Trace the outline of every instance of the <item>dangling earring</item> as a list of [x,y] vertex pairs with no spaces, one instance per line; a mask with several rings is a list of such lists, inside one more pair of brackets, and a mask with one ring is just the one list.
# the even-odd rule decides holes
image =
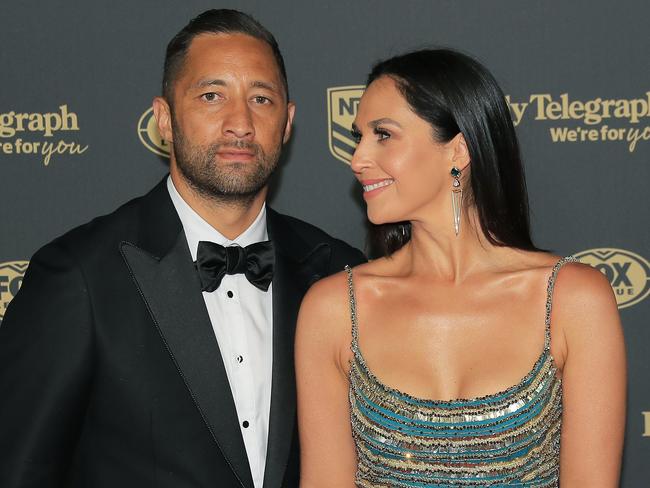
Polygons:
[[450,173],[453,178],[452,189],[451,193],[454,228],[454,230],[457,237],[460,231],[461,214],[462,206],[462,193],[461,184],[459,179],[461,175],[461,170],[454,166]]

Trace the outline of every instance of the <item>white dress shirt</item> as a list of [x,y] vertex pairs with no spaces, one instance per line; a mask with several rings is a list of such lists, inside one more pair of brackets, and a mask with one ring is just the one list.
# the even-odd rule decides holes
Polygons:
[[[237,412],[240,427],[250,466],[255,488],[262,488],[264,475],[267,447],[271,390],[272,366],[272,286],[265,292],[250,284],[243,274],[224,275],[219,287],[213,292],[203,292],[203,296],[225,367]],[[198,241],[210,241],[225,246],[236,245],[244,247],[253,243],[268,240],[265,204],[249,228],[232,241],[222,235],[195,212],[179,194],[169,177],[167,183],[168,190],[183,227],[193,261],[196,261]]]

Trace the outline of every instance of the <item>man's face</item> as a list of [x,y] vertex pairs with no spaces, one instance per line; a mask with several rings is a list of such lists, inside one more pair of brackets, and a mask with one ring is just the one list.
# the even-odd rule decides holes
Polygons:
[[162,137],[172,141],[172,171],[175,164],[185,181],[196,191],[206,197],[229,201],[249,201],[265,187],[278,162],[282,145],[289,138],[294,109],[293,104],[287,102],[280,72],[270,47],[265,42],[243,34],[203,34],[193,38],[179,73],[175,79],[171,107],[159,98],[153,105],[159,104],[157,116]]

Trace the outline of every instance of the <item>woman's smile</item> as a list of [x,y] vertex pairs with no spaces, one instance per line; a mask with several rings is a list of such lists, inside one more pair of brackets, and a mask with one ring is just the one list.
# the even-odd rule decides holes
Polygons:
[[363,189],[364,198],[370,198],[378,194],[388,187],[394,183],[394,180],[390,178],[385,179],[363,180],[361,182]]

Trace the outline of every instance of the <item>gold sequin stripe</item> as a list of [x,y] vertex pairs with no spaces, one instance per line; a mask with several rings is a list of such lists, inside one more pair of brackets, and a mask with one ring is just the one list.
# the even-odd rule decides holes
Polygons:
[[397,455],[403,455],[398,449],[392,449],[391,446],[404,449],[411,449],[415,451],[425,451],[420,454],[412,454],[418,457],[429,452],[437,456],[446,456],[450,453],[460,454],[470,448],[480,447],[487,452],[475,452],[473,456],[494,456],[499,455],[490,451],[497,449],[501,450],[510,448],[514,444],[530,437],[530,442],[518,444],[512,450],[520,450],[544,435],[547,426],[559,421],[559,416],[552,418],[538,417],[531,424],[531,428],[535,430],[533,434],[525,429],[519,427],[493,436],[481,436],[465,439],[462,443],[456,442],[452,439],[438,442],[429,438],[413,438],[404,434],[386,430],[367,420],[365,416],[355,411],[353,418],[354,426],[360,433],[360,441],[364,443],[368,442],[365,437],[373,439],[385,449],[392,451]]
[[[537,451],[545,450],[542,445],[531,452],[533,462],[528,464],[527,469],[534,469],[534,475],[521,477],[522,464],[511,461],[501,463],[500,470],[498,464],[487,465],[481,470],[491,477],[498,476],[499,483],[503,484],[508,479],[512,481],[517,480],[532,482],[536,476],[548,473],[549,476],[556,477],[558,473],[552,473],[557,464],[550,460],[537,455]],[[361,462],[359,466],[360,470],[366,472],[366,476],[372,474],[371,478],[389,476],[402,479],[409,482],[413,478],[403,474],[403,471],[412,475],[416,473],[420,474],[424,471],[418,468],[417,463],[405,461],[397,464],[399,471],[390,471],[375,463],[377,457],[365,451],[360,458]],[[469,476],[476,481],[476,468],[472,465],[451,469],[446,463],[441,463],[437,466],[433,466],[424,472],[432,470],[439,476],[456,478],[460,476]],[[484,479],[479,483],[487,483]]]
[[[420,399],[394,389],[381,382],[367,366],[360,351],[354,358],[359,375],[368,379],[362,383],[376,384],[379,390],[389,395],[388,401],[392,403],[406,405],[411,409],[419,411],[425,415],[429,412],[441,412],[437,415],[444,416],[448,412],[458,408],[448,404],[475,402],[480,404],[471,406],[464,405],[460,408],[479,411],[493,406],[481,402],[491,402],[496,397],[505,397],[496,403],[511,401],[510,396],[519,390],[528,391],[534,390],[539,382],[539,376],[554,367],[553,361],[548,362],[548,356],[543,352],[536,361],[533,367],[520,382],[498,393],[469,399],[461,399],[442,401]],[[524,384],[532,380],[528,385]]]
[[478,426],[458,426],[458,430],[482,428],[488,429],[507,421],[511,421],[513,417],[502,418],[504,415],[519,412],[519,414],[526,412],[551,395],[556,379],[547,377],[541,379],[532,392],[527,391],[520,395],[498,405],[499,408],[479,415],[465,411],[462,407],[457,408],[443,416],[434,415],[440,413],[437,409],[433,415],[429,412],[425,415],[420,410],[404,409],[392,402],[386,402],[386,396],[372,391],[372,386],[363,383],[353,374],[351,378],[351,389],[356,391],[355,396],[357,401],[383,418],[394,421],[392,417],[387,416],[384,412],[376,409],[383,408],[411,420],[398,419],[398,421],[406,425],[422,430],[445,430],[449,427],[442,425],[422,425],[422,422],[445,424],[464,422],[483,422],[487,420],[494,420]]
[[[423,451],[412,445],[406,445],[401,448],[412,451],[405,453],[402,449],[401,451],[392,446],[388,445],[381,447],[376,446],[368,442],[363,438],[361,433],[357,431],[355,437],[355,443],[358,444],[358,449],[365,449],[378,451],[385,456],[390,454],[396,457],[409,459],[425,463],[430,461],[435,462],[440,462],[447,461],[451,458],[450,454],[453,455],[453,462],[458,465],[463,464],[473,464],[488,463],[497,458],[502,458],[510,456],[523,449],[529,449],[541,441],[543,444],[544,432],[530,438],[524,437],[525,441],[516,446],[505,445],[501,446],[501,453],[471,451],[461,448],[452,449],[430,450]],[[480,445],[480,447],[490,448],[490,445]],[[520,455],[521,458],[526,455]]]
[[[362,367],[355,362],[351,363],[352,381],[370,398],[381,398],[382,402],[408,412],[418,413],[426,417],[446,417],[453,416],[458,409],[471,413],[489,410],[499,410],[515,401],[526,401],[526,397],[536,396],[541,391],[540,383],[546,382],[551,371],[556,372],[553,361],[547,360],[542,365],[536,376],[532,379],[530,384],[509,396],[505,395],[503,399],[488,405],[470,406],[461,405],[444,408],[440,407],[421,405],[414,405],[394,396],[391,391],[387,391],[377,379],[367,374]],[[469,401],[482,401],[480,400],[465,400]]]
[[356,484],[356,487],[361,488],[392,488],[388,485],[384,484],[376,484],[370,483],[364,480],[357,480],[355,484]]
[[[439,482],[428,486],[444,486],[449,488],[456,487],[489,487],[487,486],[501,487],[505,486],[503,481],[496,481],[490,482],[465,480],[462,479],[451,482]],[[358,477],[355,482],[356,487],[363,488],[413,488],[413,483],[396,483],[387,484],[383,482],[371,481]],[[525,488],[554,488],[558,487],[558,483],[557,479],[553,479],[546,482],[525,483]],[[514,485],[523,488],[524,485],[518,483]]]
[[[541,436],[548,436],[546,431],[550,427],[557,427],[560,423],[561,415],[558,400],[547,403],[539,415],[522,426],[491,436],[470,438],[462,441],[452,437],[451,442],[441,443],[439,438],[429,439],[431,438],[422,439],[396,431],[384,429],[371,421],[356,409],[352,409],[352,421],[355,431],[365,434],[372,438],[367,432],[374,434],[376,440],[384,445],[384,449],[392,451],[396,455],[404,455],[398,450],[392,449],[391,446],[406,448],[412,448],[417,451],[417,447],[428,448],[436,447],[437,452],[430,455],[448,456],[448,452],[440,452],[442,447],[450,447],[458,452],[469,447],[481,447],[486,448],[491,445],[507,448],[515,442],[513,439],[520,439],[530,436],[531,442],[538,441]],[[530,443],[515,446],[510,453],[521,449]],[[357,438],[362,445],[368,443],[360,434]],[[484,454],[475,451],[474,456]],[[504,454],[497,454],[498,458]],[[413,457],[419,457],[416,453]]]
[[[532,409],[537,408],[541,402],[545,402],[552,398],[553,389],[560,390],[556,385],[549,385],[551,394],[533,398],[529,402],[521,404],[517,403],[518,410],[507,407],[492,414],[487,414],[476,419],[462,414],[454,416],[448,421],[438,421],[439,425],[431,425],[433,421],[429,421],[429,425],[394,418],[382,411],[387,407],[379,402],[372,402],[362,396],[352,393],[352,408],[359,410],[361,415],[366,415],[365,411],[371,411],[377,416],[392,423],[397,422],[410,428],[426,432],[420,435],[426,437],[435,436],[437,431],[447,431],[454,428],[460,433],[466,430],[485,430],[487,436],[492,435],[489,431],[516,420],[516,416],[528,415]],[[474,425],[454,425],[458,422],[465,421],[469,418],[474,421]],[[485,423],[476,426],[477,420]],[[507,417],[503,415],[517,413]],[[379,422],[373,418],[372,423]],[[516,428],[514,425],[506,429]],[[466,439],[470,436],[461,436]],[[490,422],[484,422],[489,418]],[[363,407],[364,413],[360,411]]]
[[[449,459],[450,450],[455,455],[454,460],[465,456],[464,452],[471,448],[480,448],[484,451],[468,451],[467,455],[473,459],[482,457],[486,460],[506,456],[525,448],[548,437],[548,431],[537,427],[547,425],[553,433],[559,425],[559,419],[549,419],[550,423],[541,418],[533,428],[536,432],[527,436],[522,432],[518,432],[511,436],[507,436],[499,440],[473,439],[471,443],[467,443],[463,446],[445,445],[438,445],[430,443],[415,445],[412,439],[404,436],[383,432],[378,433],[373,425],[355,419],[355,442],[359,449],[370,448],[403,457],[405,453],[395,448],[412,449],[413,453],[408,453],[413,459],[430,458],[436,458]],[[377,436],[376,438],[383,446],[379,447],[371,446],[365,438],[369,429]],[[530,441],[513,447],[512,443],[530,437]],[[499,454],[488,451],[493,446],[505,451]],[[380,439],[387,439],[383,443]]]
[[557,459],[559,458],[559,452],[560,448],[559,441],[561,430],[561,423],[558,422],[552,425],[545,437],[542,446],[542,450],[547,453],[544,462],[522,478],[522,481],[533,481],[537,478],[541,477],[542,478],[550,476],[554,473],[557,477],[558,471]]
[[[538,436],[519,426],[502,433],[496,433],[490,436],[478,436],[470,438],[464,438],[462,443],[456,438],[446,439],[410,436],[382,428],[370,420],[357,410],[354,411],[352,420],[356,429],[361,433],[360,440],[364,443],[368,442],[364,436],[366,436],[390,451],[397,455],[404,455],[397,449],[392,449],[391,446],[423,452],[412,454],[416,457],[424,456],[428,453],[433,456],[448,456],[450,452],[457,455],[470,448],[480,446],[485,452],[473,452],[474,457],[502,455],[490,451],[508,449],[514,444],[529,437],[531,441],[513,446],[513,451],[522,449],[535,441]],[[538,432],[543,435],[545,425],[549,424],[549,420],[541,416],[533,420],[530,425],[535,429],[539,426]]]
[[498,472],[488,476],[498,478],[489,480],[481,476],[475,476],[469,469],[467,473],[455,474],[441,473],[434,477],[425,479],[420,478],[415,480],[404,477],[401,480],[398,473],[386,471],[384,472],[371,471],[366,465],[360,465],[357,472],[356,481],[360,486],[368,486],[381,487],[388,486],[392,488],[413,488],[414,483],[421,484],[426,482],[429,486],[478,487],[495,486],[502,487],[513,482],[520,486],[524,483],[527,488],[545,488],[556,487],[558,482],[558,474],[554,473],[550,478],[533,480],[525,482],[517,475],[500,476]]
[[[452,480],[431,481],[431,483],[424,486],[448,487],[446,488],[459,487],[496,487],[501,488],[508,486],[501,480],[494,481],[474,480],[460,478]],[[414,488],[413,482],[396,482],[392,480],[388,483],[374,479],[372,481],[359,477],[355,481],[356,487],[369,488]],[[530,483],[519,483],[519,480],[513,480],[516,484],[514,486],[521,488],[555,488],[559,486],[557,478],[543,481],[537,481]],[[418,487],[422,485],[422,481],[417,481]]]
[[386,468],[391,468],[390,476],[398,477],[400,471],[415,474],[433,474],[444,477],[456,477],[464,475],[478,479],[480,473],[490,477],[499,476],[502,482],[509,480],[515,480],[521,476],[520,470],[530,462],[529,458],[534,459],[541,454],[542,445],[532,448],[527,457],[504,461],[494,461],[490,463],[466,466],[458,466],[445,463],[424,463],[412,461],[408,459],[390,459],[375,455],[367,449],[363,449],[363,457],[370,461],[370,465],[382,465]]
[[[464,405],[445,408],[423,405],[414,405],[395,396],[391,390],[384,385],[368,370],[356,361],[352,361],[350,370],[351,382],[358,388],[370,399],[380,399],[382,403],[389,407],[399,409],[396,413],[406,416],[413,416],[421,420],[435,421],[430,418],[438,418],[437,422],[442,422],[456,415],[459,409],[463,410],[463,415],[475,415],[479,412],[488,412],[502,410],[516,402],[525,403],[534,396],[538,396],[544,385],[548,383],[548,376],[556,376],[557,372],[554,363],[547,355],[537,374],[532,381],[513,396],[508,396],[505,392],[491,396],[504,396],[504,398],[491,405],[464,406]],[[477,402],[490,398],[489,397],[467,400],[457,400],[456,402],[468,401]],[[525,380],[509,389],[516,390]],[[457,421],[465,421],[461,419]]]
[[[429,458],[423,461],[415,458],[402,456],[400,459],[386,458],[385,453],[376,454],[363,444],[357,445],[361,465],[374,466],[373,470],[381,470],[384,465],[390,468],[398,468],[402,470],[406,470],[412,474],[420,474],[446,472],[452,474],[481,471],[497,473],[501,476],[521,477],[523,467],[531,468],[538,462],[553,460],[554,456],[552,443],[542,441],[541,445],[533,447],[526,456],[519,457],[514,459],[497,462],[493,459],[488,458],[477,462],[473,461],[465,462],[458,460],[449,463],[447,457],[441,460]],[[376,464],[381,460],[381,467]],[[536,453],[546,453],[540,456]],[[527,456],[537,456],[530,459]],[[549,459],[549,453],[553,454]]]
[[[428,476],[425,480],[438,485],[452,482],[454,486],[504,486],[504,483],[525,481],[520,472],[514,472],[483,474],[476,475],[469,466],[466,473],[457,473],[443,472],[435,473],[434,480]],[[414,482],[421,483],[426,481],[420,477],[414,481],[412,477],[413,471],[391,471],[379,465],[373,465],[366,459],[362,457],[357,472],[357,479],[362,479],[374,483],[383,483],[390,478],[390,486],[394,487],[399,486],[412,487]],[[526,476],[526,486],[556,486],[558,477],[557,469],[545,478],[534,480]],[[531,463],[530,467],[536,468],[535,464],[550,463],[538,458]],[[484,476],[498,477],[494,480],[486,480]],[[545,472],[549,469],[544,467]]]
[[[392,405],[388,406],[383,404],[383,397],[376,396],[374,401],[372,400],[367,401],[364,397],[355,391],[353,395],[356,402],[364,406],[386,420],[393,422],[400,422],[405,425],[421,430],[425,430],[432,433],[438,430],[448,430],[450,426],[444,424],[463,422],[474,418],[462,412],[462,408],[456,409],[456,414],[446,418],[442,418],[430,417],[429,424],[436,421],[442,425],[423,425],[415,421],[411,422],[401,419],[396,419],[389,416],[377,408],[388,409],[393,406],[392,412],[402,415],[407,418],[412,418],[411,412],[398,409],[397,407]],[[497,427],[503,423],[513,421],[513,415],[503,419],[503,415],[517,412],[518,415],[522,415],[538,405],[540,401],[544,401],[553,396],[553,390],[559,390],[551,378],[548,386],[550,395],[538,395],[525,402],[524,401],[508,402],[509,406],[496,412],[496,414],[484,414],[477,420],[470,420],[468,421],[483,421],[489,418],[495,421],[479,425],[481,426],[471,425],[466,426],[462,425],[456,426],[457,430],[482,429],[488,430]],[[357,387],[354,377],[351,390],[363,391],[367,392],[368,390],[362,387]],[[512,405],[517,405],[518,409],[511,408]],[[354,408],[360,408],[356,405],[350,405]]]
[[[556,415],[557,419],[553,419],[556,421],[549,422],[548,425],[554,424],[556,429],[552,429],[550,434],[546,434],[547,438],[550,435],[552,438],[553,436],[558,437],[555,431],[559,431],[560,426],[559,422],[560,414]],[[553,465],[557,466],[557,453],[552,453],[551,455],[547,456],[549,458],[546,463],[548,465],[552,467]],[[355,435],[355,441],[360,443],[367,442],[363,439],[359,439],[359,437]],[[358,429],[357,433],[358,432],[365,430],[358,427],[360,427],[361,426],[357,425],[356,426]],[[543,424],[541,428],[540,427],[540,431],[543,435],[544,434],[543,429]],[[362,451],[366,451],[363,449],[362,445],[358,445],[360,446]],[[527,469],[531,469],[532,467],[530,464],[527,468]],[[410,438],[406,437],[405,439],[408,443],[409,439]],[[391,435],[390,431],[389,433],[384,433],[390,436]],[[542,444],[548,444],[548,442],[542,442]],[[535,438],[537,436],[530,436],[531,438]],[[524,446],[520,446],[516,449],[522,448]],[[532,430],[536,430],[536,426],[535,428],[534,426]],[[482,447],[484,448],[486,447],[485,443]],[[525,454],[523,459],[527,458]],[[513,436],[515,437],[519,437],[518,434],[517,436]],[[542,447],[542,450],[544,450],[544,447]],[[502,456],[503,454],[504,453],[499,454]],[[378,459],[376,456],[374,459]],[[371,463],[373,462],[371,461],[367,461]],[[531,424],[531,428],[532,426],[534,424]],[[512,434],[512,432],[509,433]],[[488,444],[490,444],[489,441]]]

